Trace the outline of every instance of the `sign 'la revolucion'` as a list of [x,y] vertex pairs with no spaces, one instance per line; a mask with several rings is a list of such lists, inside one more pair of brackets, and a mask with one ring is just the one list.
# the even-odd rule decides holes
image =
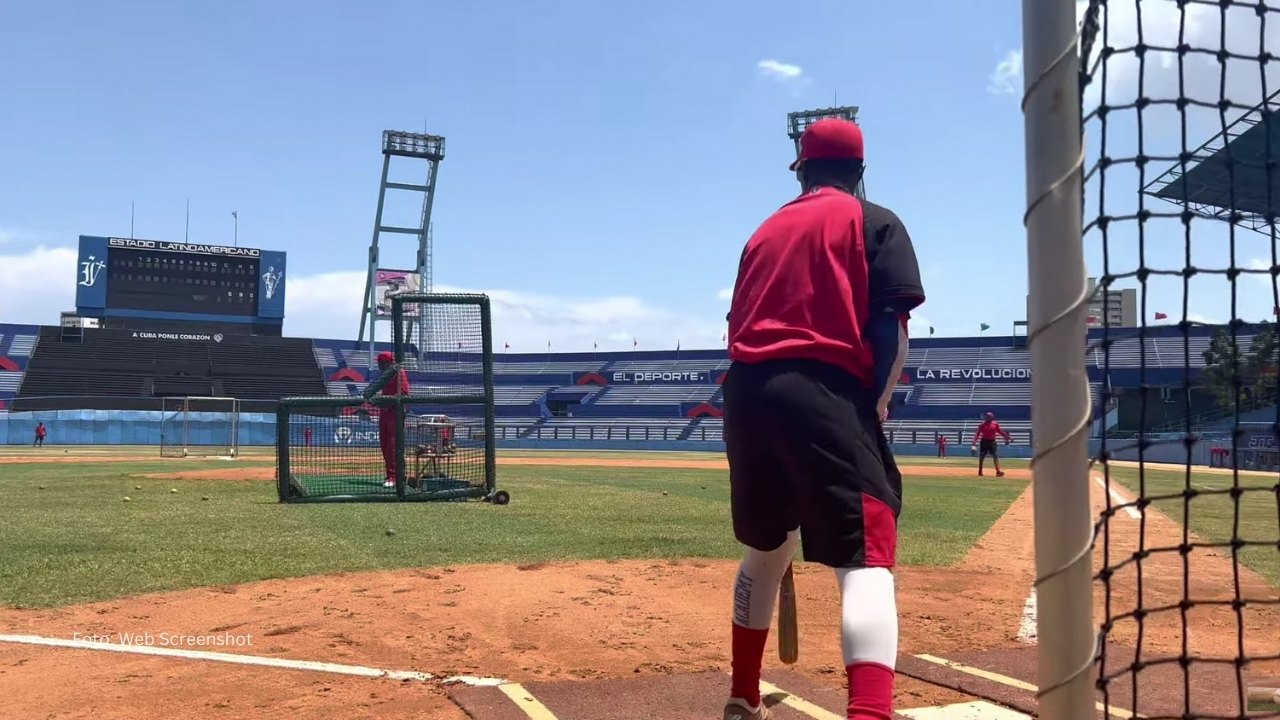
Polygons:
[[260,257],[259,249],[163,241],[117,238],[109,238],[108,243],[110,247],[171,252],[181,252],[225,256],[248,257]]
[[922,367],[917,370],[916,375],[918,379],[931,380],[987,380],[1030,379],[1032,375],[1031,369],[1027,368],[934,368]]

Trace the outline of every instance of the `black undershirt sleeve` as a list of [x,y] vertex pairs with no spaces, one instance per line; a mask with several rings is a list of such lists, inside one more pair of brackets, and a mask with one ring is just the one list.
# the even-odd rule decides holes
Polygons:
[[917,259],[910,236],[898,217],[886,209],[868,203],[864,207],[865,237],[869,276],[869,309],[872,315],[891,311],[905,314],[924,303],[925,297]]

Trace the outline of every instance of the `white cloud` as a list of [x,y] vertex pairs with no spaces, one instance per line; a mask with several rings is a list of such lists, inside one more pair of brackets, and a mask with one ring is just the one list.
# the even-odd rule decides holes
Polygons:
[[[0,253],[0,317],[9,322],[56,325],[59,321],[59,312],[74,310],[76,265],[77,252],[71,248],[39,245],[13,254]],[[6,241],[13,241],[17,238],[7,234]]]
[[[509,343],[513,352],[544,352],[550,340],[553,352],[590,351],[597,342],[600,350],[630,350],[636,340],[640,349],[674,349],[678,341],[683,349],[722,347],[723,322],[714,315],[704,317],[652,304],[632,296],[578,297],[534,293],[521,290],[436,286],[437,292],[480,292],[489,295],[493,314],[493,344],[499,350]],[[292,336],[335,338],[355,338],[359,325],[365,277],[363,272],[338,272],[292,278],[287,286],[285,332]],[[384,323],[379,328],[379,339],[389,339],[389,326]]]
[[723,288],[717,292],[717,297],[719,300],[728,301],[732,299],[733,293],[733,288],[729,287],[730,288]]
[[792,85],[806,81],[803,68],[794,64],[784,63],[774,59],[764,59],[757,63],[758,72],[764,77],[774,80],[780,83]]
[[1021,49],[1009,50],[1006,55],[997,65],[988,78],[987,92],[995,95],[1020,94],[1022,85],[1023,58]]

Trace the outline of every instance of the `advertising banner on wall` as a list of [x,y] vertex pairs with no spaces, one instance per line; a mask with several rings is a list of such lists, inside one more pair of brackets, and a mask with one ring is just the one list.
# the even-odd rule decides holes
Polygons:
[[[420,274],[414,271],[387,269],[377,269],[375,277],[375,295],[376,299],[375,316],[390,317],[392,313],[392,303],[391,298],[397,294],[419,292],[422,286]],[[416,305],[410,305],[405,307],[406,316],[415,316],[418,314]]]

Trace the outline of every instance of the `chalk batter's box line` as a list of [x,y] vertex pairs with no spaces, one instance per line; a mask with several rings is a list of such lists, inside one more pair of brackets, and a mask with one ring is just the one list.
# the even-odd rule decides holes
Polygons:
[[[70,639],[53,638],[31,635],[14,635],[0,634],[0,643],[110,652],[267,667],[373,678],[381,678],[404,681],[430,681],[435,679],[432,674],[415,671],[383,669],[334,663],[228,653]],[[497,685],[505,681],[495,678],[460,677],[440,678],[439,683],[448,684],[457,683],[480,686]]]
[[[531,720],[558,720],[554,713],[529,692],[527,688],[518,683],[504,683],[497,688]],[[765,681],[760,681],[760,688],[763,696],[782,696],[780,702],[816,720],[844,720],[844,716],[838,715]]]
[[[1039,689],[1036,685],[994,672],[966,665],[928,654],[917,654],[915,658],[980,678],[1033,693],[1037,693]],[[1100,711],[1121,720],[1141,720],[1142,714],[1136,715],[1130,712],[1114,706],[1109,706],[1097,701],[1094,706]]]

